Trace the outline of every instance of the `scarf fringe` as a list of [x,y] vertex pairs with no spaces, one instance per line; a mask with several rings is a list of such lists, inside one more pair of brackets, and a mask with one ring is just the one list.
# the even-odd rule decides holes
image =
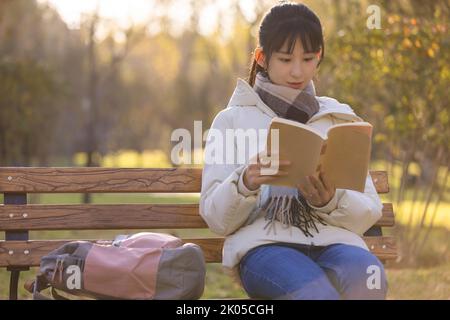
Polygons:
[[265,213],[265,219],[267,222],[264,228],[268,234],[272,231],[276,234],[276,221],[280,222],[284,229],[290,228],[292,226],[298,227],[307,237],[313,237],[313,235],[310,231],[312,227],[317,232],[319,232],[316,223],[320,223],[326,225],[325,221],[315,213],[313,209],[309,206],[304,198],[291,195],[285,195],[281,196],[272,196],[261,208]]

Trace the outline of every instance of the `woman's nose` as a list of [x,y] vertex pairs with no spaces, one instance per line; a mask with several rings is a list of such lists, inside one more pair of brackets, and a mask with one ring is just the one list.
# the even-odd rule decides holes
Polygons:
[[291,72],[291,76],[295,78],[301,78],[302,74],[302,68],[301,63],[297,61],[292,64]]

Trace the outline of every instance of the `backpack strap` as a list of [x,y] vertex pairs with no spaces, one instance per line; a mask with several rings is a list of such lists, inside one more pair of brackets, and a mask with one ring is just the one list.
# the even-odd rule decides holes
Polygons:
[[41,291],[49,287],[50,285],[42,274],[38,274],[34,280],[28,281],[24,284],[24,287],[28,292],[32,293],[33,300],[54,300],[42,294]]
[[[30,281],[29,281],[24,285],[25,289],[31,293],[32,293],[33,300],[70,300],[67,298],[62,296],[52,287],[43,274],[39,274],[34,280]],[[50,297],[41,293],[41,291],[46,289],[48,288],[51,287],[51,295]]]

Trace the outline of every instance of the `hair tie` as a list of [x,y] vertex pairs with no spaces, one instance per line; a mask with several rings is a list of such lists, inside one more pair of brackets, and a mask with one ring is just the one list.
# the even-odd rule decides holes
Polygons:
[[261,48],[256,48],[254,53],[256,62],[260,63],[261,65],[263,62],[263,53]]

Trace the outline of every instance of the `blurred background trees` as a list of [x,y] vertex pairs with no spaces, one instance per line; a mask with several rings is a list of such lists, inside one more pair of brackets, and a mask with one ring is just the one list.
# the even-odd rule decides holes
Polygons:
[[[251,14],[243,10],[243,1],[231,0],[219,10],[216,23],[206,34],[200,27],[203,16],[220,1],[183,1],[190,9],[189,21],[180,29],[178,20],[169,13],[178,8],[180,1],[172,0],[156,1],[146,23],[132,24],[125,28],[95,11],[83,15],[77,27],[69,26],[47,1],[24,0],[1,0],[0,5],[0,166],[74,166],[75,155],[82,155],[82,166],[101,166],[107,156],[126,149],[142,154],[147,150],[160,150],[168,156],[173,145],[170,141],[170,133],[177,128],[193,129],[194,120],[203,120],[203,130],[208,129],[215,114],[226,105],[234,89],[237,77],[246,78],[260,20],[267,9],[278,1],[254,1]],[[395,192],[391,192],[397,213],[404,216],[405,227],[398,232],[409,251],[420,250],[428,236],[424,221],[431,221],[431,226],[441,203],[449,203],[448,179],[450,133],[448,95],[450,68],[448,25],[449,1],[380,0],[375,3],[353,0],[340,1],[318,0],[305,2],[321,17],[326,39],[325,57],[316,82],[319,95],[330,96],[348,104],[367,121],[375,126],[372,160],[383,162],[382,170],[388,170]],[[371,3],[381,7],[381,29],[368,29],[365,24],[369,15],[366,10]],[[413,210],[421,213],[413,218]]]

